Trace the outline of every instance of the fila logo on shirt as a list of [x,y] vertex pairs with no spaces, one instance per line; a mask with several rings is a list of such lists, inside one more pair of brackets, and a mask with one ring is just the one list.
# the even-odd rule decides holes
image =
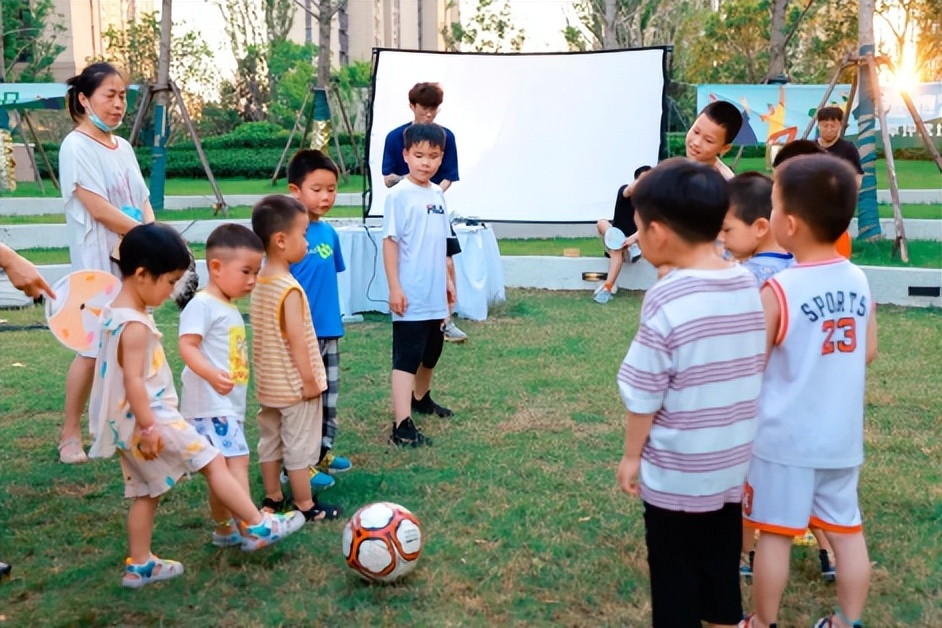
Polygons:
[[445,211],[443,206],[432,204],[427,204],[426,209],[428,214],[433,214],[444,215]]

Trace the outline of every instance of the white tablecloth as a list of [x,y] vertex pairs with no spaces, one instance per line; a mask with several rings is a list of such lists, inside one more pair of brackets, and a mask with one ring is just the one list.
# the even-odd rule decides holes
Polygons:
[[[458,299],[454,310],[457,315],[472,320],[486,320],[489,303],[499,303],[505,300],[504,279],[498,244],[490,227],[454,225],[463,252],[454,257]],[[388,313],[388,288],[382,258],[382,228],[362,225],[337,227],[342,252],[347,270],[338,275],[340,303],[344,316],[367,311]]]

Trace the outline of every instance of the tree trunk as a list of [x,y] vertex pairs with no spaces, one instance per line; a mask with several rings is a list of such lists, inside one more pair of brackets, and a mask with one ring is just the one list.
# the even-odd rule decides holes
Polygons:
[[321,0],[318,4],[318,41],[317,86],[327,88],[329,83],[331,60],[331,31],[332,19],[335,13],[334,3],[330,0]]
[[163,0],[161,12],[161,25],[158,62],[156,91],[154,95],[154,136],[152,148],[152,165],[150,181],[150,199],[152,207],[156,210],[164,208],[164,194],[167,154],[166,145],[169,134],[169,103],[170,99],[169,80],[171,28],[171,0]]
[[3,37],[4,30],[3,29],[3,21],[2,0],[0,0],[0,82],[6,82],[5,61],[5,55]]
[[[874,83],[865,65],[858,65],[857,70],[859,78],[858,133],[858,148],[864,172],[858,202],[858,240],[870,240],[882,237],[877,201],[875,169],[877,157],[874,98],[875,90],[880,89],[879,85]],[[874,0],[860,0],[859,5],[858,35],[859,41],[859,55],[862,60],[868,55],[873,55],[875,50],[873,25],[874,13]],[[888,145],[884,150],[893,150]]]
[[766,82],[780,82],[781,78],[785,76],[785,65],[786,57],[785,52],[787,35],[786,30],[786,12],[788,0],[776,0],[773,2],[770,28],[769,51],[769,67]]
[[605,0],[605,5],[603,41],[603,48],[607,50],[617,49],[618,45],[616,30],[616,6],[617,0]]

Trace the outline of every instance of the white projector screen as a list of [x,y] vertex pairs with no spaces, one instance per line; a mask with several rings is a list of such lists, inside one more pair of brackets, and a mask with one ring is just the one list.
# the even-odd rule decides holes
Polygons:
[[372,192],[368,216],[382,216],[387,191],[382,178],[382,157],[387,133],[413,119],[407,95],[416,82],[440,82],[445,95],[436,122],[454,131],[461,179],[446,192],[447,207],[455,216],[493,221],[524,222],[591,222],[611,216],[618,187],[630,181],[637,166],[657,164],[665,115],[665,48],[656,48],[582,53],[501,55],[375,50],[368,156]]

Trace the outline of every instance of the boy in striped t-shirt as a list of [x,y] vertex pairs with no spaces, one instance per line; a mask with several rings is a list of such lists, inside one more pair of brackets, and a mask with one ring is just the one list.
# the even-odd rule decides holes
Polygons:
[[327,388],[326,377],[307,299],[301,286],[289,271],[290,264],[300,261],[307,253],[306,231],[308,223],[306,210],[296,199],[278,195],[270,195],[257,202],[252,211],[252,227],[265,246],[266,262],[258,277],[251,299],[250,314],[253,331],[253,367],[260,410],[258,414],[259,434],[258,453],[265,492],[263,509],[272,512],[283,510],[286,506],[280,480],[282,464],[286,470],[295,505],[308,521],[337,518],[341,512],[340,507],[319,503],[312,494],[308,468],[320,448],[322,419],[322,394]]
[[639,328],[618,373],[618,387],[628,411],[624,453],[617,472],[621,489],[643,499],[654,627],[700,626],[701,619],[715,626],[736,626],[742,617],[739,571],[742,486],[751,451],[765,352],[765,319],[752,274],[718,256],[714,245],[729,204],[724,178],[709,167],[674,158],[657,166],[638,184],[633,194],[641,250],[651,265],[673,267],[644,297]]

